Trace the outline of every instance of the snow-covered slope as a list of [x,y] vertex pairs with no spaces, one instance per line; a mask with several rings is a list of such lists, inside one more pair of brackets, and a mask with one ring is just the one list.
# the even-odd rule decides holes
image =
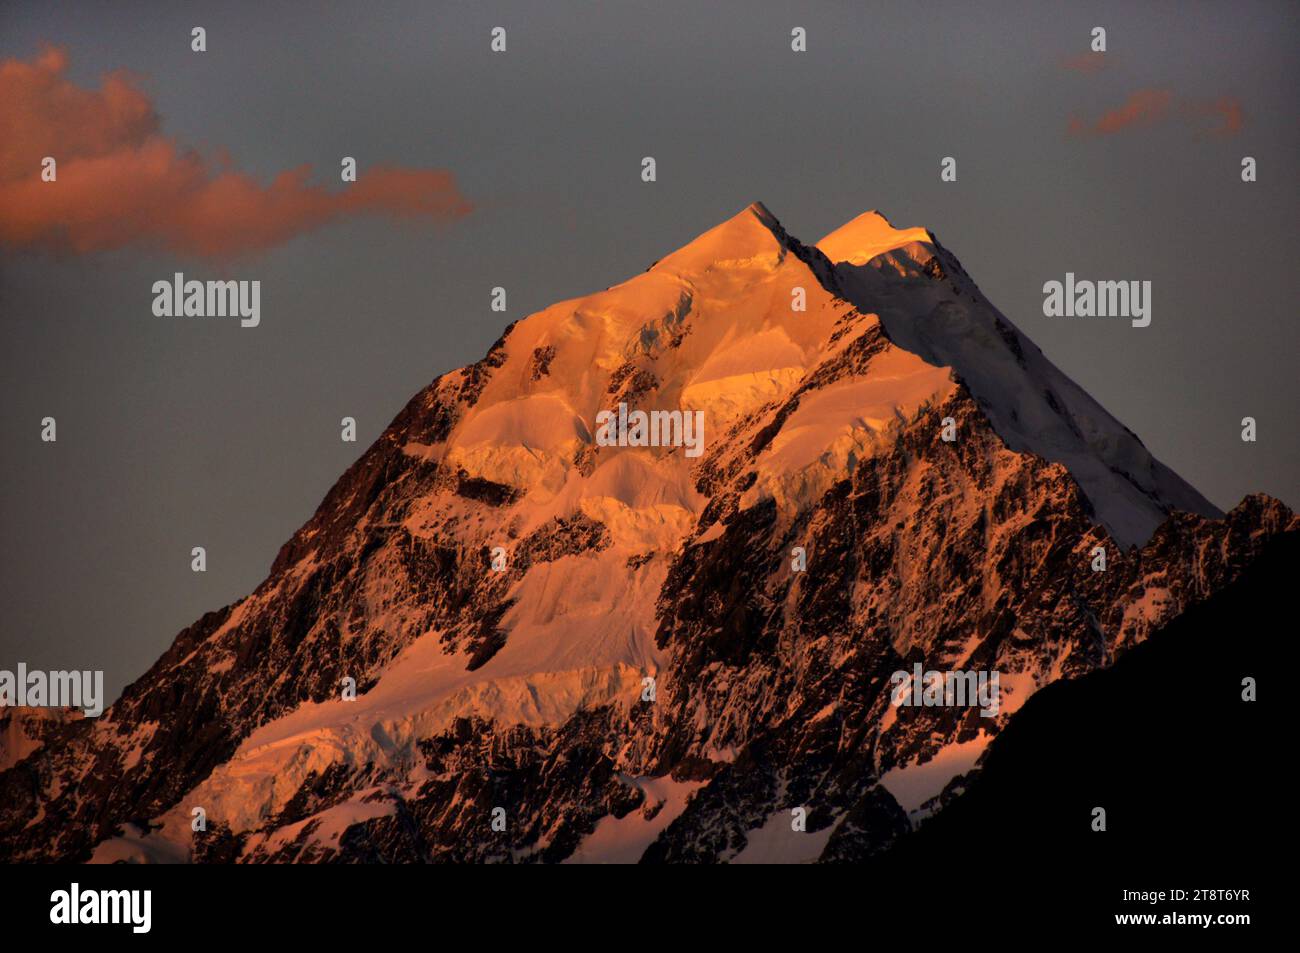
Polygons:
[[[1294,517],[1275,501],[1251,497],[1224,519],[1011,328],[926,230],[897,231],[871,212],[808,248],[757,203],[620,285],[547,308],[512,325],[481,362],[443,376],[416,395],[278,555],[268,579],[244,601],[201,618],[104,716],[25,756],[0,778],[0,855],[153,860],[679,860],[846,859],[875,851],[907,827],[1038,686],[1106,663],[1149,631],[1245,571],[1266,537],[1294,528]],[[1007,690],[997,719],[951,709],[892,709],[888,675],[916,663],[1001,670]],[[601,446],[596,416],[619,408],[703,413],[703,454],[693,458],[680,446]],[[791,841],[780,820],[806,807],[809,839]],[[1108,572],[1091,572],[1091,549],[1108,548]],[[191,832],[194,807],[207,813],[208,831]],[[958,428],[954,443],[940,439],[946,417]]]
[[1150,455],[1139,439],[1061,372],[986,299],[953,256],[925,229],[895,230],[881,214],[871,210],[824,237],[817,245],[836,265],[836,274],[846,299],[877,312],[893,342],[932,363],[950,367],[960,376],[1009,447],[1064,464],[1081,486],[1098,518],[1122,545],[1143,545],[1172,509],[1218,518],[1223,514],[1191,486]]

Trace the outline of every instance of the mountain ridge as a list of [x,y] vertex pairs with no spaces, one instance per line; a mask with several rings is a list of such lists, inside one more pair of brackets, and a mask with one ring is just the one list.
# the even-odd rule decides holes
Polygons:
[[[72,724],[0,776],[0,852],[9,857],[232,860],[553,860],[641,856],[662,860],[829,859],[884,848],[949,779],[927,765],[970,771],[990,737],[1039,685],[1104,665],[1147,632],[1242,574],[1268,537],[1295,530],[1295,517],[1277,501],[1251,496],[1227,514],[1180,511],[1170,498],[1184,493],[1132,435],[1053,367],[991,306],[931,232],[923,243],[874,212],[828,245],[841,262],[795,240],[759,202],[618,286],[548,307],[509,326],[480,362],[441,376],[413,397],[280,551],[266,580],[247,598],[201,618],[94,724]],[[888,673],[913,663],[999,666],[1010,696],[989,725],[952,710],[891,710]],[[595,413],[619,405],[706,410],[708,448],[694,464],[676,448],[616,448],[593,443]],[[805,798],[815,839],[790,842],[771,824]],[[855,265],[852,243],[888,241],[905,238]],[[190,806],[205,807],[210,831],[190,832]],[[513,822],[498,832],[485,819],[504,805]],[[1089,568],[1096,545],[1109,552],[1106,573]],[[807,553],[806,571],[789,569],[796,546]],[[340,698],[342,680],[355,679],[357,701]],[[658,686],[654,702],[642,701],[647,677]],[[1018,444],[1046,440],[1042,456]]]

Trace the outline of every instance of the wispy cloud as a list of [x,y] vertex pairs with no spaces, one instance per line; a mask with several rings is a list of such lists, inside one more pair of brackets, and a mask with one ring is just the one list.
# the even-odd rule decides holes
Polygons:
[[[98,88],[81,88],[66,78],[68,59],[65,50],[51,47],[29,62],[15,59],[0,61],[0,244],[82,253],[132,246],[156,247],[197,256],[232,257],[266,249],[334,221],[366,214],[442,223],[464,217],[472,208],[458,190],[451,172],[380,165],[363,168],[356,182],[330,189],[310,184],[311,166],[303,165],[282,172],[266,185],[234,169],[227,158],[214,162],[160,134],[160,117],[131,74],[119,71],[104,76]],[[57,182],[41,181],[42,157],[57,159]]]
[[1061,67],[1066,70],[1091,74],[1099,72],[1107,66],[1115,54],[1088,51],[1077,55],[1067,57],[1061,60]]
[[[1067,137],[1089,137],[1114,135],[1130,129],[1153,126],[1173,118],[1201,127],[1200,134],[1218,137],[1234,136],[1244,127],[1245,115],[1242,105],[1235,97],[1225,95],[1213,100],[1177,100],[1171,90],[1150,88],[1133,91],[1121,106],[1107,111],[1095,120],[1085,120],[1073,115],[1068,122]],[[1212,124],[1209,128],[1204,128],[1208,118]]]
[[1198,120],[1207,116],[1213,121],[1213,125],[1205,130],[1205,134],[1217,137],[1228,137],[1237,134],[1243,127],[1245,120],[1245,114],[1241,103],[1235,97],[1224,95],[1215,100],[1189,103],[1187,109],[1193,118]]
[[1098,119],[1090,122],[1074,117],[1070,119],[1068,133],[1073,136],[1100,136],[1113,135],[1132,127],[1149,126],[1164,120],[1168,115],[1173,96],[1170,91],[1161,89],[1141,89],[1133,92],[1120,107],[1107,111]]

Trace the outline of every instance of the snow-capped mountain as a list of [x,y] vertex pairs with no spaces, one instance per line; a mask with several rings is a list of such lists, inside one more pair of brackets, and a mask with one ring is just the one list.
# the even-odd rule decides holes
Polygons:
[[[480,362],[440,377],[415,396],[279,553],[265,582],[243,601],[203,616],[103,716],[49,727],[0,776],[0,856],[15,859],[318,861],[794,861],[859,859],[879,853],[926,815],[952,779],[973,769],[992,736],[1045,684],[1107,665],[1149,633],[1244,574],[1269,538],[1297,530],[1297,519],[1276,500],[1254,495],[1222,515],[1055,367],[988,302],[954,257],[925,229],[897,230],[872,211],[806,247],[757,203],[619,286],[555,305],[511,325]],[[998,670],[1001,708],[991,719],[970,708],[891,706],[890,675],[920,662],[928,669]],[[600,438],[600,414],[627,410],[703,412],[702,454],[683,446],[615,446]],[[805,809],[807,830],[791,830],[794,809]],[[202,807],[208,827],[192,831],[193,809]],[[1105,549],[1106,570],[1093,571],[1095,547]]]

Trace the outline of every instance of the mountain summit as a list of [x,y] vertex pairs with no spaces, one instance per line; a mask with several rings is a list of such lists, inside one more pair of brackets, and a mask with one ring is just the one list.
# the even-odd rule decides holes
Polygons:
[[[1108,665],[1152,631],[1245,574],[1269,538],[1298,530],[1295,517],[1274,499],[1250,497],[1225,516],[1161,463],[1003,317],[927,229],[898,229],[872,211],[806,247],[758,202],[625,282],[596,294],[555,304],[510,326],[481,361],[438,378],[414,397],[277,555],[268,578],[245,600],[202,617],[101,717],[11,735],[28,739],[0,779],[0,857],[19,858],[245,861],[727,861],[863,859],[887,848],[961,786],[991,739],[1039,687]],[[999,673],[998,710],[891,705],[892,677],[914,667]],[[682,445],[684,414],[702,420],[700,455]]]

